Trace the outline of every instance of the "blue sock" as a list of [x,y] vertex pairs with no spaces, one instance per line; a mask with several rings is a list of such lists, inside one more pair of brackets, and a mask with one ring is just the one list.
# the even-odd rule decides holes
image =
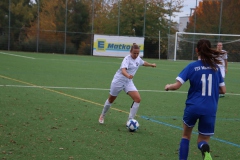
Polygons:
[[200,151],[203,144],[207,144],[207,142],[205,141],[200,141],[198,144],[198,148]]
[[189,140],[184,138],[182,138],[180,143],[179,154],[179,160],[187,160],[188,156],[189,148]]

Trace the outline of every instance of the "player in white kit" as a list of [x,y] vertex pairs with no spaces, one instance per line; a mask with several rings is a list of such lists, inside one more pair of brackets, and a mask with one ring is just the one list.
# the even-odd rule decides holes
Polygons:
[[[219,64],[219,67],[223,78],[225,78],[225,76],[228,70],[228,63],[227,59],[228,59],[227,51],[223,50],[222,47],[223,47],[222,42],[218,42],[217,45],[217,50],[224,53],[220,58],[219,56],[219,60],[221,60],[222,64]],[[219,94],[219,97],[223,97],[226,95],[222,94]]]
[[115,74],[111,83],[110,90],[110,94],[104,105],[102,112],[99,118],[99,123],[103,124],[104,123],[104,119],[107,112],[116,98],[117,98],[118,94],[123,90],[133,99],[133,102],[131,106],[129,115],[128,119],[133,119],[135,116],[138,110],[140,104],[141,98],[139,93],[133,82],[133,78],[136,72],[140,66],[147,66],[156,67],[155,63],[152,64],[142,60],[139,56],[140,49],[138,45],[134,42],[133,44],[130,51],[130,55],[129,55],[124,58],[120,67]]

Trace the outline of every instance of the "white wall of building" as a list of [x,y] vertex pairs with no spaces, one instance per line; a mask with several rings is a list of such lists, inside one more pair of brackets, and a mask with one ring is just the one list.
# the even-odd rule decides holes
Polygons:
[[179,32],[184,32],[185,27],[186,28],[189,21],[189,17],[187,16],[183,16],[185,17],[179,17]]

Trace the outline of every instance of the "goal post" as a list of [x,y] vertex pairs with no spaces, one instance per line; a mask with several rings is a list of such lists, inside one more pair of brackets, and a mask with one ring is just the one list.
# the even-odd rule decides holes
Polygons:
[[[169,36],[169,41],[170,41],[168,49],[168,59],[171,59],[175,61],[178,60],[196,60],[197,58],[195,51],[195,50],[198,40],[203,38],[208,39],[211,43],[211,47],[212,49],[216,49],[217,43],[221,41],[223,45],[223,49],[227,51],[228,53],[228,61],[235,62],[240,62],[240,35],[234,34],[221,34],[201,33],[181,32],[177,32],[176,31],[175,36]],[[174,42],[174,47],[173,45]]]

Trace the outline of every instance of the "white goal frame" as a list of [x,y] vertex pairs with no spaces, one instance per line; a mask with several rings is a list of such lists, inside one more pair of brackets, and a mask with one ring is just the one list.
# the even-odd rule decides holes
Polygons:
[[218,36],[230,36],[239,37],[240,39],[240,35],[238,34],[239,35],[235,34],[218,34],[204,33],[199,33],[185,32],[177,32],[175,33],[175,37],[174,52],[174,57],[173,61],[176,61],[177,45],[178,45],[178,34],[182,34],[193,35],[203,35]]

